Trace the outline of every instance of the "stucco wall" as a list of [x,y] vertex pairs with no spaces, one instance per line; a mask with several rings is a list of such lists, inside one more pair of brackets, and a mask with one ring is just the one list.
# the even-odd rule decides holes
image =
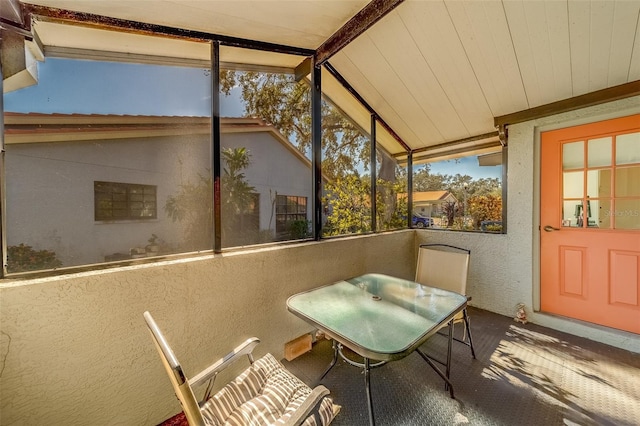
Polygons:
[[380,272],[411,279],[415,260],[414,230],[267,248],[252,251],[216,255],[27,281],[0,281],[0,408],[2,425],[155,425],[180,410],[141,315],[149,309],[166,334],[188,374],[198,371],[248,337],[257,335],[262,341],[256,351],[260,355],[268,351],[282,358],[284,343],[310,330],[310,326],[286,311],[285,302],[290,294],[367,272]]

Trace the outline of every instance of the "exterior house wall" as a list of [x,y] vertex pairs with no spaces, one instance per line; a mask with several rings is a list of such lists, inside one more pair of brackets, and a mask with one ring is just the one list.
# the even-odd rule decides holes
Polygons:
[[[45,249],[54,251],[65,267],[103,262],[106,256],[116,253],[129,253],[130,248],[139,247],[144,248],[153,233],[177,250],[183,237],[185,224],[171,221],[163,209],[168,198],[177,192],[181,184],[198,182],[198,174],[208,176],[210,168],[209,135],[195,135],[178,137],[163,137],[74,142],[11,144],[7,146],[6,160],[7,192],[7,241],[9,246],[25,243],[39,250]],[[275,229],[275,220],[270,199],[275,193],[311,197],[310,167],[273,137],[272,133],[263,131],[222,134],[221,147],[247,147],[252,156],[252,162],[245,174],[249,182],[260,194],[260,229]],[[157,186],[157,219],[119,221],[94,221],[94,181],[105,181]],[[309,207],[306,215],[312,215]]]
[[[180,408],[142,317],[144,311],[149,310],[165,334],[187,374],[191,376],[252,335],[263,341],[256,349],[257,356],[269,352],[282,359],[284,343],[312,330],[311,326],[286,311],[286,300],[292,294],[367,272],[378,272],[411,279],[415,255],[414,231],[404,230],[397,232],[261,248],[249,251],[198,257],[32,280],[1,280],[0,285],[0,409],[3,425],[108,425],[155,425],[179,412]],[[235,372],[245,368],[247,363],[239,363]],[[225,384],[225,377],[219,377],[217,384]]]
[[539,136],[541,131],[549,130],[624,116],[640,112],[640,96],[623,100],[509,126],[508,155],[507,234],[494,234],[425,230],[416,230],[418,244],[439,242],[467,247],[471,252],[468,293],[472,298],[471,305],[508,316],[515,316],[517,303],[525,303],[529,321],[545,326],[640,353],[640,337],[634,334],[546,314],[539,312],[539,168]]
[[[103,262],[105,256],[115,253],[128,253],[131,247],[144,247],[153,232],[171,244],[177,245],[183,232],[180,225],[173,224],[164,211],[164,205],[168,196],[176,192],[180,184],[196,177],[198,173],[205,173],[208,166],[208,138],[200,136],[179,138],[171,137],[149,139],[145,138],[83,142],[62,142],[7,145],[6,152],[7,206],[7,242],[9,246],[24,243],[38,249],[53,250],[65,266]],[[106,222],[94,220],[94,181],[106,181],[157,186],[157,219]]]
[[301,196],[307,198],[307,218],[310,222],[312,215],[312,184],[310,164],[296,158],[285,145],[275,142],[270,133],[263,132],[259,133],[245,133],[223,134],[222,145],[230,148],[247,147],[251,158],[251,165],[244,171],[247,179],[260,195],[260,230],[268,229],[275,231],[276,224],[275,211],[275,205],[276,195]]

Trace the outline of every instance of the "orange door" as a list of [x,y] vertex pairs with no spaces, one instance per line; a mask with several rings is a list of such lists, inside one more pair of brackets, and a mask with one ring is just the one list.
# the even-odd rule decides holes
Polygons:
[[541,310],[546,312],[640,334],[640,114],[622,118],[541,133]]

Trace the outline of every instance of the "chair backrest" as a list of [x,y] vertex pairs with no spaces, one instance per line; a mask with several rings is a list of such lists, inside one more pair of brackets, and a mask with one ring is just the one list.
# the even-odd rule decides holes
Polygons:
[[162,362],[169,377],[175,393],[181,404],[186,417],[190,425],[204,426],[205,422],[200,410],[198,403],[187,378],[184,373],[181,366],[168,343],[149,312],[144,312],[144,317],[162,361]]
[[440,244],[424,244],[419,247],[416,271],[415,281],[421,284],[456,292],[461,294],[466,295],[466,287],[468,274],[470,251],[466,249],[458,247]]

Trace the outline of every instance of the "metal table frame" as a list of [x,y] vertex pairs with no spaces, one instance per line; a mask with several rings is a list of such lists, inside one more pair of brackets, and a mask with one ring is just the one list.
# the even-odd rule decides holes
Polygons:
[[[371,395],[370,370],[387,362],[401,359],[416,351],[445,382],[445,388],[449,390],[451,398],[454,398],[454,389],[449,379],[453,336],[452,319],[467,306],[467,298],[457,293],[425,286],[414,282],[380,274],[367,274],[294,295],[287,300],[287,310],[316,327],[333,340],[333,359],[318,381],[321,381],[336,364],[343,345],[364,358],[362,364],[349,360],[350,364],[363,367],[370,425],[376,425]],[[433,359],[418,348],[446,324],[449,324],[447,355],[446,361],[442,362],[446,369],[444,373],[434,364]],[[362,334],[360,328],[365,328],[367,332]],[[395,326],[393,333],[388,331]],[[409,328],[409,333],[402,333]]]

